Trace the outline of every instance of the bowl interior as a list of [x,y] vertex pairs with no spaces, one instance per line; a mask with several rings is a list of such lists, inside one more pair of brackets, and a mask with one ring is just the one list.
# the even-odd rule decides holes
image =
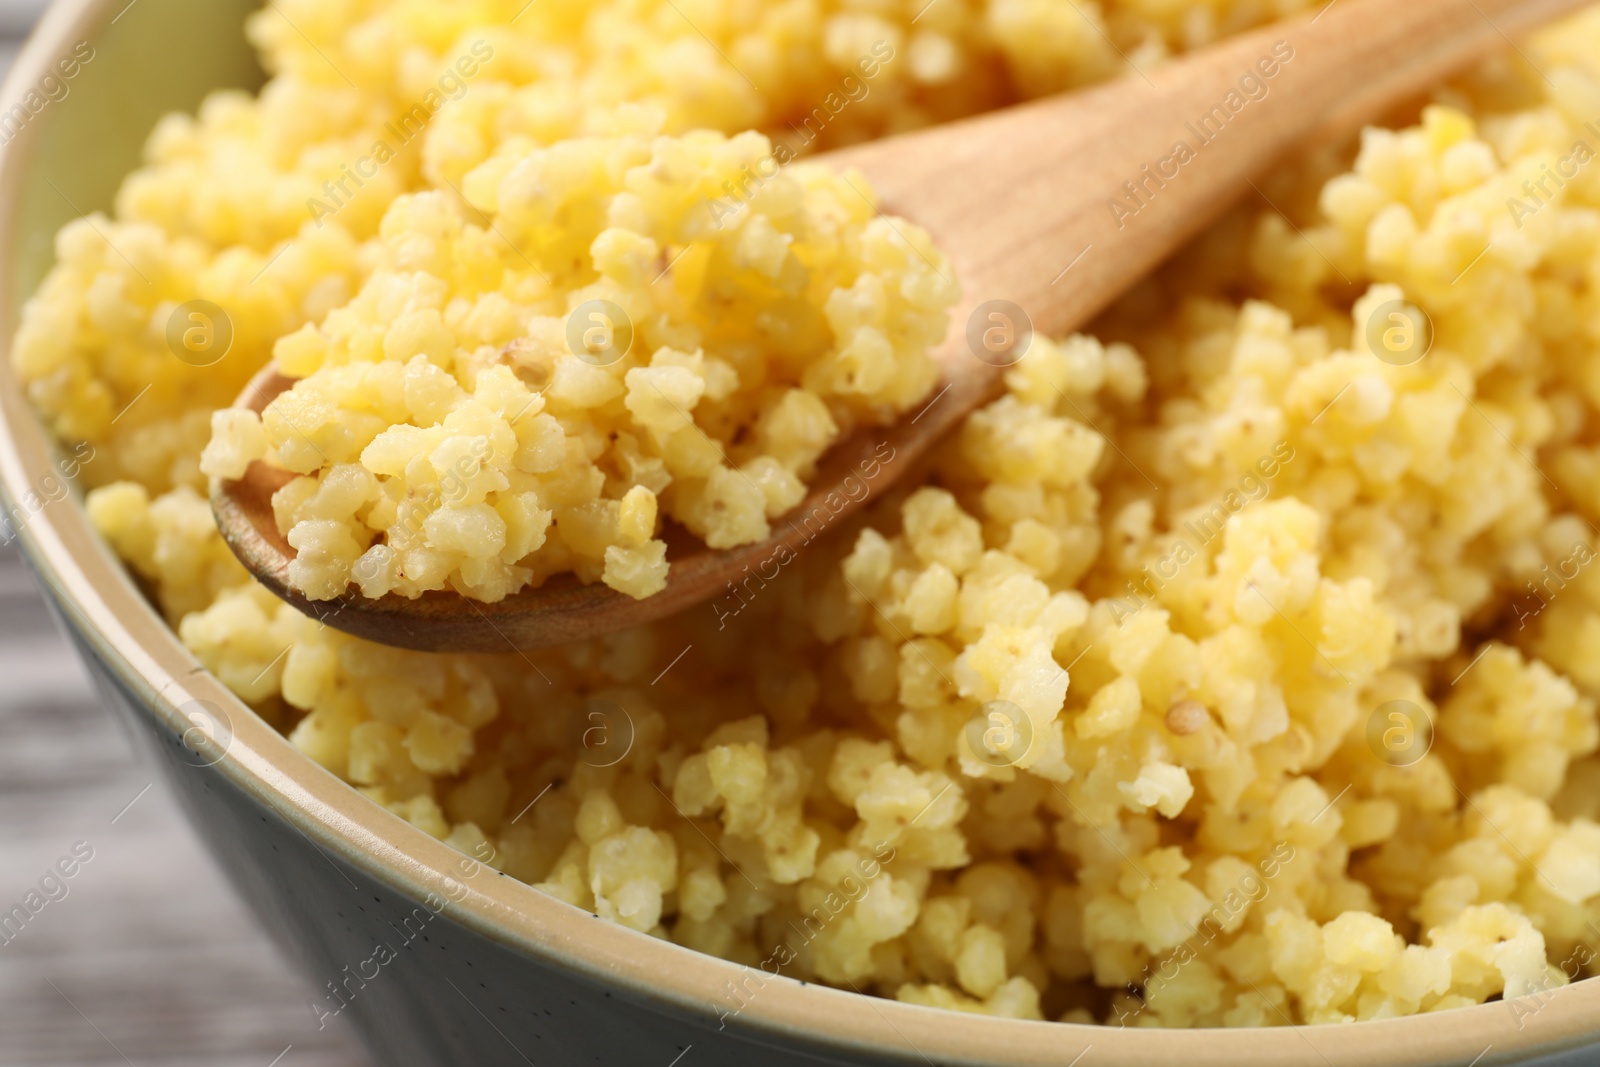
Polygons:
[[[122,178],[139,164],[148,134],[162,116],[177,110],[192,114],[207,93],[220,88],[258,89],[266,77],[243,31],[246,14],[260,5],[249,0],[214,0],[176,5],[158,0],[135,0],[103,27],[72,37],[48,59],[48,64],[71,57],[78,42],[85,41],[94,52],[73,78],[60,80],[66,91],[47,87],[33,99],[47,101],[26,123],[33,137],[16,139],[30,157],[12,194],[15,199],[11,255],[10,320],[53,264],[55,234],[66,221],[96,211],[109,212]],[[29,107],[28,89],[38,90],[38,82],[10,80],[8,99]],[[46,40],[72,5],[56,4],[36,38]],[[172,9],[181,7],[183,18],[171,17]]]

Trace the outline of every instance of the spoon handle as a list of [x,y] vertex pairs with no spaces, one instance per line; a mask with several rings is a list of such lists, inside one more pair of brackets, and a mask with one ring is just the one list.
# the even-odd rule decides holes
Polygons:
[[1037,329],[1055,337],[1082,325],[1245,194],[1260,197],[1261,176],[1285,151],[1313,136],[1372,120],[1387,106],[1415,95],[1487,52],[1512,46],[1510,37],[1584,4],[1584,0],[1334,0],[1316,12],[1212,46],[1191,58],[1125,76],[1106,86],[831,154],[828,162],[861,169],[877,190],[884,210],[922,224],[950,255],[965,291],[944,353],[954,392],[982,392],[995,376],[994,367],[972,357],[966,334],[973,310],[987,301],[1003,299],[1021,307]]

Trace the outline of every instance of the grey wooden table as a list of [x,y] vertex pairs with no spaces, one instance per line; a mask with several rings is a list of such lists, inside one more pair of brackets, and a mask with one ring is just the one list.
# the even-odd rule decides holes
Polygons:
[[0,912],[20,903],[63,857],[93,851],[73,876],[44,886],[57,896],[0,949],[0,1067],[124,1067],[359,1067],[369,1062],[337,1019],[319,1031],[310,982],[291,971],[205,853],[139,751],[110,717],[49,615],[19,559],[0,554]]
[[[70,878],[45,885],[55,897],[14,937],[0,926],[0,1067],[365,1067],[370,1063],[339,1019],[318,1030],[310,982],[291,971],[205,853],[151,769],[100,701],[15,553],[0,550],[0,914],[19,904],[74,847],[93,856]],[[9,65],[45,0],[0,0],[0,72]]]

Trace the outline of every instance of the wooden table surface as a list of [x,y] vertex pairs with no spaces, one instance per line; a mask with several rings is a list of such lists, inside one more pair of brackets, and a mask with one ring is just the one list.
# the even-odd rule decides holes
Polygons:
[[[312,983],[289,967],[205,852],[149,765],[99,698],[50,615],[23,564],[13,552],[0,549],[0,913],[8,912],[80,841],[94,856],[66,884],[67,896],[48,904],[12,939],[0,945],[0,1067],[369,1067],[348,1027],[335,1018],[321,1031],[311,1008]],[[8,66],[45,0],[0,0],[0,71]]]
[[0,911],[9,911],[79,841],[94,855],[66,884],[67,896],[46,905],[0,952],[0,1067],[179,1067],[360,1067],[369,1063],[348,1028],[335,1019],[319,1031],[309,981],[291,970],[206,854],[146,760],[98,697],[15,554],[0,555]]

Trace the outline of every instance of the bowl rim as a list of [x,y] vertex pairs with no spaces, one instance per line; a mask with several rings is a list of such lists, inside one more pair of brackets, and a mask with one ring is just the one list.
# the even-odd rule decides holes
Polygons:
[[[23,549],[66,623],[159,725],[181,737],[197,725],[182,709],[193,701],[221,710],[229,734],[224,755],[210,768],[325,850],[397,893],[418,902],[439,898],[454,921],[546,965],[573,972],[642,1006],[714,1029],[724,1023],[751,1041],[882,1062],[929,1063],[928,1050],[946,1064],[1058,1067],[1097,1049],[1093,1063],[1127,1065],[1183,1060],[1197,1067],[1302,1063],[1347,1067],[1379,1062],[1408,1067],[1459,1061],[1486,1064],[1562,1050],[1600,1036],[1600,981],[1586,980],[1548,995],[1531,1029],[1503,1002],[1419,1016],[1338,1026],[1178,1030],[1019,1021],[921,1007],[756,972],[765,983],[745,1008],[724,1020],[725,992],[752,969],[612,924],[479,864],[371,801],[305,755],[198,664],[93,529],[75,494],[44,506],[17,531]],[[0,378],[0,496],[10,512],[52,467],[55,446],[29,404],[8,358],[21,310],[15,305],[18,219],[24,178],[36,155],[40,131],[62,118],[58,108],[40,115],[0,150]],[[94,41],[133,6],[125,0],[55,0],[0,88],[0,100],[19,100],[74,40]],[[151,18],[162,0],[146,0],[132,15]]]

